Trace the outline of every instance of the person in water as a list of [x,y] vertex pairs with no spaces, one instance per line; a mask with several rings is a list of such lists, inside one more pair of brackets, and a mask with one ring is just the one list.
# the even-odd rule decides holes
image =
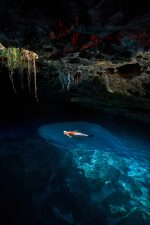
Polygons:
[[65,135],[71,138],[71,137],[76,136],[88,136],[90,135],[86,134],[76,131],[64,131],[64,135]]

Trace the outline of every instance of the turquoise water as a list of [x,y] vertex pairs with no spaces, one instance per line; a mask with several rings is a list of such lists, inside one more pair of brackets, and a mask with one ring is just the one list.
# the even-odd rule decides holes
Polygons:
[[[14,224],[33,224],[92,225],[146,225],[150,224],[150,150],[149,127],[136,123],[130,121],[104,117],[99,119],[96,118],[83,120],[83,118],[77,118],[73,120],[61,118],[57,119],[56,116],[54,118],[36,121],[17,125],[13,125],[1,128],[0,133],[0,163],[2,186],[0,189],[3,202],[7,201],[7,207],[3,209],[5,215],[9,214],[10,206],[14,206],[13,214],[17,215],[21,213],[21,218],[17,216],[17,220]],[[63,135],[63,130],[76,130],[93,135],[90,137],[76,137],[70,138]],[[15,199],[21,199],[22,204],[19,208],[20,200],[12,201],[12,195],[16,196]],[[6,188],[12,194],[9,198],[7,196]]]

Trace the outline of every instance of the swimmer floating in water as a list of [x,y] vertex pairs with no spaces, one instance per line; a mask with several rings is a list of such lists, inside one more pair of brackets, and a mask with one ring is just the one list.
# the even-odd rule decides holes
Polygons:
[[76,131],[64,131],[64,135],[65,135],[71,138],[71,137],[76,136],[89,136],[89,135]]

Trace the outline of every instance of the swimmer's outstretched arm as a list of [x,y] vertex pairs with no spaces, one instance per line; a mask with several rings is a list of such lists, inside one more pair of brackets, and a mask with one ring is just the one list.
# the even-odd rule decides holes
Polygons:
[[89,135],[81,133],[81,136],[89,136]]
[[89,135],[79,132],[78,132],[73,135],[77,136],[89,136]]

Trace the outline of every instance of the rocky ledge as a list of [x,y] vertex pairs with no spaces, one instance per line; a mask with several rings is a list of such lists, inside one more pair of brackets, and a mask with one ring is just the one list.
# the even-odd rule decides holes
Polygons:
[[[70,26],[65,25],[61,20],[55,24],[51,19],[46,23],[46,21],[38,23],[38,18],[34,23],[33,36],[30,34],[24,34],[25,31],[23,24],[15,35],[16,39],[12,38],[8,30],[0,34],[0,39],[1,43],[0,48],[1,53],[5,48],[3,44],[9,48],[10,46],[9,54],[12,51],[18,55],[23,54],[20,56],[25,58],[26,69],[18,68],[29,75],[22,77],[24,84],[20,87],[20,79],[18,75],[17,64],[14,64],[14,57],[9,60],[15,70],[13,76],[10,76],[10,69],[7,62],[2,61],[0,68],[1,78],[1,103],[7,104],[14,95],[10,84],[10,80],[6,78],[6,73],[14,82],[13,84],[16,89],[17,95],[13,98],[23,98],[27,98],[27,89],[29,89],[31,96],[35,95],[34,101],[36,98],[39,102],[60,102],[61,101],[84,106],[95,109],[102,110],[115,114],[120,114],[135,119],[150,123],[150,68],[149,64],[150,56],[150,47],[149,30],[147,29],[140,31],[134,30],[134,20],[132,23],[132,32],[127,24],[125,29],[120,27],[116,31],[113,26],[100,27],[96,30],[94,25],[86,25],[74,23]],[[16,60],[15,63],[19,62],[19,66],[22,65],[22,59]],[[28,37],[32,41],[27,45]],[[7,96],[4,101],[2,96]],[[109,25],[112,25],[112,21],[109,21]],[[38,39],[35,41],[35,36]],[[26,50],[31,48],[31,51]]]
[[[115,114],[119,114],[143,121],[147,123],[150,123],[150,75],[149,65],[148,64],[150,55],[150,51],[140,51],[133,57],[129,59],[119,60],[121,59],[111,60],[108,56],[104,55],[102,59],[89,59],[80,57],[80,53],[73,53],[60,60],[43,60],[43,66],[45,77],[45,81],[48,80],[51,87],[49,90],[44,89],[42,93],[44,95],[49,93],[53,90],[63,91],[62,93],[67,92],[68,101],[84,106],[95,109],[103,110]],[[43,90],[39,82],[39,95],[41,90]]]

